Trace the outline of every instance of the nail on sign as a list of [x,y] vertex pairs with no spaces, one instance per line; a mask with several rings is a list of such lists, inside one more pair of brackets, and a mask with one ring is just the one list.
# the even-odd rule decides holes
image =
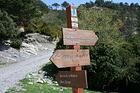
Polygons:
[[60,71],[56,76],[56,80],[57,80],[59,85],[62,86],[66,87],[81,88],[87,88],[88,87],[87,80],[87,74],[85,70],[81,71]]
[[68,50],[56,50],[54,54],[53,55],[50,60],[55,64],[58,68],[71,67],[81,66],[90,65],[90,61],[89,50],[77,50],[79,51],[70,49]]

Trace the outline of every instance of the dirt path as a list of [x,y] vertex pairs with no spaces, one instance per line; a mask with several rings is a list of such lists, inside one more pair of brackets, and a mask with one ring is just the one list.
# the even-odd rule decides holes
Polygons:
[[41,52],[37,55],[36,56],[32,56],[32,57],[22,62],[20,62],[10,65],[6,67],[0,68],[0,93],[4,93],[6,90],[7,89],[14,86],[17,82],[18,84],[18,81],[24,78],[28,73],[36,71],[40,69],[42,65],[47,63],[48,61],[49,63],[49,58],[50,58],[53,52],[53,50],[46,50],[42,52]]

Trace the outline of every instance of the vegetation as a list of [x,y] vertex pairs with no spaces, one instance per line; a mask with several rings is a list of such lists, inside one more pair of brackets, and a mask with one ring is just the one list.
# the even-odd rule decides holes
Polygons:
[[[79,28],[82,29],[86,29],[95,31],[99,38],[98,42],[97,42],[96,46],[85,47],[85,46],[81,48],[83,48],[90,49],[91,63],[92,65],[84,68],[88,71],[88,73],[89,89],[93,90],[95,89],[107,91],[116,91],[126,93],[130,93],[139,91],[140,81],[139,79],[140,77],[139,69],[140,70],[139,50],[140,46],[139,25],[139,11],[140,7],[138,4],[134,4],[128,5],[127,3],[123,4],[123,3],[118,4],[111,2],[105,2],[102,0],[100,0],[100,2],[96,1],[95,3],[91,1],[90,3],[87,3],[79,6],[78,9],[80,12],[78,16],[79,16]],[[57,46],[57,49],[62,49],[67,48],[62,44],[64,43],[61,39]],[[55,72],[56,70],[57,69],[52,70]],[[58,70],[62,70],[64,69],[60,69]]]
[[29,22],[31,18],[32,20],[32,18],[40,16],[41,13],[39,11],[36,5],[41,0],[11,0],[13,1],[9,0],[0,0],[0,9],[5,10],[14,20],[18,25],[26,25],[28,21]]
[[[56,25],[50,25],[47,21],[43,21],[43,16],[47,14],[49,11],[49,9],[47,5],[45,4],[40,0],[5,0],[0,0],[0,42],[4,44],[5,40],[11,40],[11,46],[15,48],[20,48],[22,41],[21,41],[23,38],[25,34],[30,33],[38,33],[47,35],[51,36],[52,40],[57,39],[55,38],[60,37],[60,27],[59,27]],[[21,33],[19,30],[19,27],[23,27],[25,30],[26,31]]]
[[[71,88],[67,88],[59,86],[54,84],[52,85],[45,83],[44,84],[36,83],[31,84],[32,82],[32,78],[28,79],[28,78],[21,80],[22,88],[22,90],[18,90],[15,88],[10,89],[5,93],[72,93],[72,89]],[[84,93],[101,93],[103,92],[91,91],[85,90]]]
[[[130,6],[125,4],[119,3],[121,4],[116,4],[109,2],[95,2],[95,4],[92,2],[89,3],[90,6],[86,5],[84,5],[79,8],[80,12],[80,27],[83,29],[91,29],[97,33],[99,38],[99,40],[96,45],[95,47],[89,47],[91,53],[90,53],[92,61],[93,66],[92,64],[90,67],[86,67],[88,68],[89,85],[91,89],[95,88],[96,89],[111,91],[127,92],[128,93],[139,91],[140,90],[136,87],[140,84],[139,78],[140,76],[138,64],[140,64],[139,55],[136,54],[135,49],[137,50],[137,48],[133,48],[135,45],[134,46],[133,41],[128,41],[133,38],[131,37],[135,37],[138,39],[134,41],[137,43],[136,47],[140,46],[139,44],[140,38],[139,33],[139,25],[138,27],[139,21],[138,23],[139,17],[138,12],[139,6],[136,6],[132,8],[132,3]],[[98,8],[94,6],[96,6],[97,3]],[[134,35],[135,31],[137,34]],[[105,7],[103,8],[100,7]]]
[[68,2],[64,1],[61,5],[63,9],[65,8],[66,9],[70,4]]
[[17,25],[13,22],[13,21],[9,16],[6,11],[1,11],[0,9],[0,43],[1,43],[5,40],[9,39],[14,38],[15,35],[16,37],[17,31],[15,26]]
[[59,7],[61,5],[57,3],[52,4],[53,7],[55,7],[56,11]]
[[16,49],[20,49],[22,42],[22,40],[20,39],[16,39],[12,40],[12,41],[10,45],[12,47]]
[[[82,46],[83,49],[90,49],[91,65],[83,68],[87,70],[88,74],[89,89],[93,90],[96,89],[102,91],[114,91],[126,93],[137,93],[140,89],[139,90],[140,84],[140,20],[140,6],[137,2],[136,4],[133,3],[129,5],[128,3],[113,3],[112,1],[96,0],[96,2],[91,1],[81,5],[78,7],[79,15],[78,13],[79,23],[79,28],[82,29],[91,30],[95,31],[99,38],[99,39],[95,46],[87,46],[89,47]],[[21,25],[25,27],[25,33],[32,33],[37,32],[43,34],[48,35],[55,39],[58,37],[62,38],[61,28],[66,26],[66,13],[64,10],[65,7],[69,5],[67,2],[62,3],[61,5],[63,9],[61,11],[57,9],[61,6],[57,3],[55,3],[51,6],[56,8],[54,10],[50,8],[39,0],[0,0],[0,42],[9,39],[13,40],[13,38],[17,39],[18,33],[17,26]],[[51,66],[50,71],[50,75],[52,76],[59,70],[65,70],[63,69],[58,69],[54,66]],[[62,44],[64,43],[61,38],[60,41],[57,45],[57,49],[63,49],[67,47]],[[21,45],[16,43],[20,41],[16,41],[11,45],[17,48]],[[45,68],[42,70],[46,70]]]

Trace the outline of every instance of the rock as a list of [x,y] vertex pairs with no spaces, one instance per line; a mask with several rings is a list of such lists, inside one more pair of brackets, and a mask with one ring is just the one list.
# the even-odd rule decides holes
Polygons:
[[21,51],[26,53],[29,54],[35,54],[36,55],[38,51],[40,51],[50,49],[54,49],[56,44],[57,43],[53,43],[49,41],[50,36],[49,38],[49,36],[42,35],[38,33],[35,33],[31,34],[27,34],[26,37],[28,38],[23,41]]
[[20,50],[16,50],[16,49],[10,47],[10,41],[8,41],[4,44],[6,45],[0,45],[0,63],[3,64],[7,64],[24,61],[29,58],[35,55],[37,55],[45,50],[51,50],[51,51],[55,49],[56,45],[56,43],[59,41],[49,41],[50,36],[40,35],[42,34],[36,33],[31,33],[33,34],[28,34],[26,35],[26,39],[24,39],[22,43],[21,48]]
[[36,83],[40,83],[43,84],[45,82],[43,80],[39,78],[36,82]]
[[47,78],[45,79],[48,85],[53,85],[53,84],[52,80],[51,80]]
[[28,89],[21,89],[21,91],[26,91]]
[[18,32],[21,32],[19,33],[24,32],[25,32],[25,31],[24,27],[20,27],[18,30]]
[[52,90],[57,90],[57,88],[55,87],[51,87],[54,89]]
[[42,74],[43,72],[44,71],[40,70],[39,69],[38,74]]
[[64,89],[62,88],[60,88],[61,93]]
[[28,84],[33,85],[33,82],[28,82]]
[[57,81],[53,81],[53,84],[58,86],[58,85]]

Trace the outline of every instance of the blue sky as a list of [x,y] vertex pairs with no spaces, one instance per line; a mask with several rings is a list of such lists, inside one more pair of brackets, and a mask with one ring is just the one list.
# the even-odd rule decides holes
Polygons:
[[[41,0],[44,2],[48,5],[50,5],[56,2],[60,4],[65,1],[69,2],[71,4],[79,5],[80,4],[84,4],[85,2],[96,1],[94,0]],[[139,3],[140,5],[140,0],[113,0],[113,2],[118,2],[116,3],[121,2],[125,2],[129,3],[129,4],[133,2],[134,3]]]

